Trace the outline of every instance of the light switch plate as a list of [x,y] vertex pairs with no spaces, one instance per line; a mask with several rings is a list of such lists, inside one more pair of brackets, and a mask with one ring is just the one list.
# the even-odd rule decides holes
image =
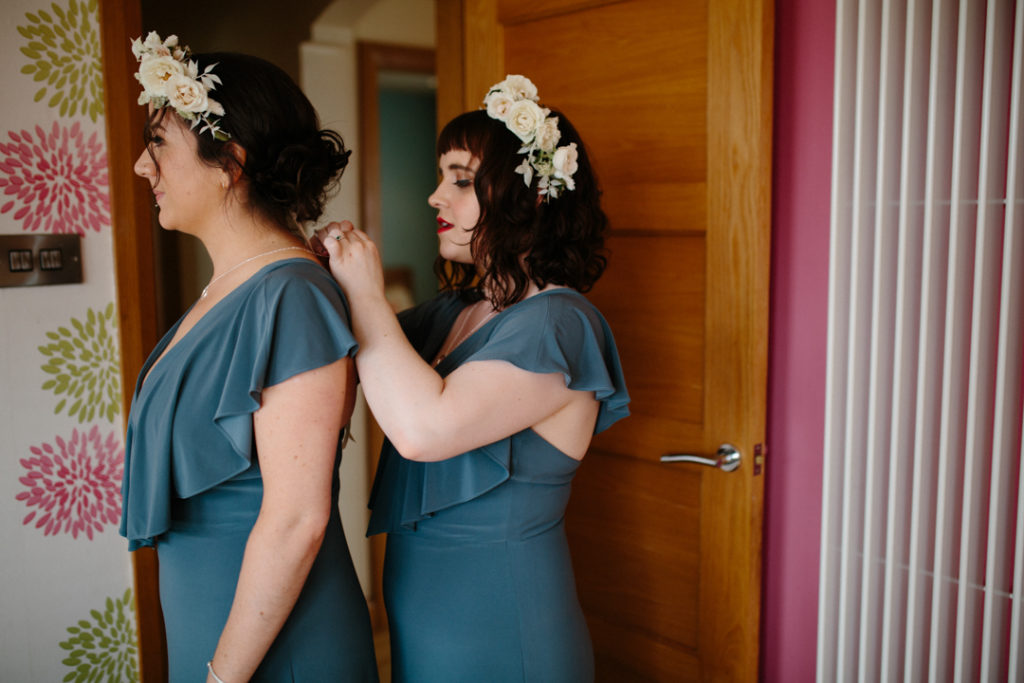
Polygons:
[[81,256],[81,237],[77,235],[0,235],[0,287],[8,287],[79,283],[83,282]]

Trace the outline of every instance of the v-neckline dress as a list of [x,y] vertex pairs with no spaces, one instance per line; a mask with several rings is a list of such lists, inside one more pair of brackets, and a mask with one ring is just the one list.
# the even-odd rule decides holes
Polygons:
[[[324,268],[301,257],[272,262],[224,297],[161,357],[181,321],[162,338],[142,369],[135,390],[127,431],[121,531],[133,548],[155,545],[159,560],[159,588],[167,638],[170,682],[203,680],[230,609],[247,540],[262,501],[263,484],[253,430],[253,413],[259,408],[261,390],[296,375],[355,354],[357,346],[349,328],[349,310],[340,289]],[[366,603],[355,573],[337,509],[338,482],[336,469],[332,483],[332,511],[324,541],[295,606],[252,681],[376,681],[378,676]]]

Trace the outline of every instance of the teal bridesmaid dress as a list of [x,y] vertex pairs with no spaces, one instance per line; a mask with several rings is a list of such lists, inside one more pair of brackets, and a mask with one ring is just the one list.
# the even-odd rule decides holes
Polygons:
[[[203,681],[233,600],[247,538],[259,512],[263,489],[251,415],[259,408],[262,389],[355,353],[356,345],[348,326],[349,314],[341,291],[325,269],[306,259],[289,259],[269,264],[216,304],[154,367],[154,363],[173,338],[177,324],[158,344],[143,368],[135,389],[126,441],[121,531],[132,549],[155,545],[159,560],[159,591],[167,637],[169,673],[171,683]],[[337,507],[339,486],[336,467],[332,488],[332,511],[324,541],[296,604],[252,680],[270,682],[377,681],[376,665],[367,607],[353,567]]]
[[[394,683],[527,682],[585,682],[594,680],[593,645],[578,600],[563,522],[573,477],[581,463],[558,450],[529,428],[504,439],[441,462],[419,463],[406,460],[385,441],[372,494],[369,534],[387,532],[384,593],[391,637],[392,671]],[[562,373],[569,388],[593,392],[601,404],[595,434],[628,414],[628,396],[611,330],[602,316],[581,294],[569,289],[549,289],[503,310],[461,344],[436,367],[443,376],[474,360],[502,360],[534,373]],[[400,315],[404,331],[425,360],[433,359],[464,303],[453,294],[446,294]]]

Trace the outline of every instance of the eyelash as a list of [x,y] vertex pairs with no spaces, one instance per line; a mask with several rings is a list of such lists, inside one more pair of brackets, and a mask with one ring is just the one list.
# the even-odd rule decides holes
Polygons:
[[468,179],[460,179],[456,180],[454,184],[458,187],[462,188],[466,188],[472,186],[472,180]]

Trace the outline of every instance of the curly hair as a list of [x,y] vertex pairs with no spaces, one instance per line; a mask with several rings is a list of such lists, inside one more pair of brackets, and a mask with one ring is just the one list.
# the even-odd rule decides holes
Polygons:
[[[222,80],[213,94],[227,112],[220,120],[220,127],[231,136],[229,141],[222,141],[193,128],[199,158],[211,166],[233,172],[239,170],[248,181],[248,204],[252,209],[301,237],[301,224],[319,219],[326,202],[337,186],[351,153],[337,132],[321,128],[315,109],[303,92],[285,72],[274,64],[253,56],[234,53],[220,52],[193,55],[201,73],[209,64],[216,64],[215,73]],[[145,129],[145,141],[148,148],[153,138],[153,130],[167,111],[166,107],[152,111]],[[245,150],[244,163],[235,155],[233,143]]]
[[523,158],[519,152],[521,141],[500,121],[490,118],[483,109],[458,115],[443,128],[437,143],[437,157],[451,150],[468,151],[479,163],[473,182],[481,217],[474,228],[470,244],[475,264],[451,263],[439,256],[435,264],[435,271],[445,289],[458,291],[468,298],[478,298],[483,290],[488,292],[492,304],[501,309],[522,299],[531,281],[541,288],[550,284],[567,286],[586,293],[605,270],[604,236],[609,222],[600,205],[600,189],[584,145],[575,128],[561,112],[552,111],[559,118],[560,144],[576,143],[578,151],[578,169],[574,175],[575,190],[562,192],[556,199],[539,202],[536,177],[529,187],[515,170]]

